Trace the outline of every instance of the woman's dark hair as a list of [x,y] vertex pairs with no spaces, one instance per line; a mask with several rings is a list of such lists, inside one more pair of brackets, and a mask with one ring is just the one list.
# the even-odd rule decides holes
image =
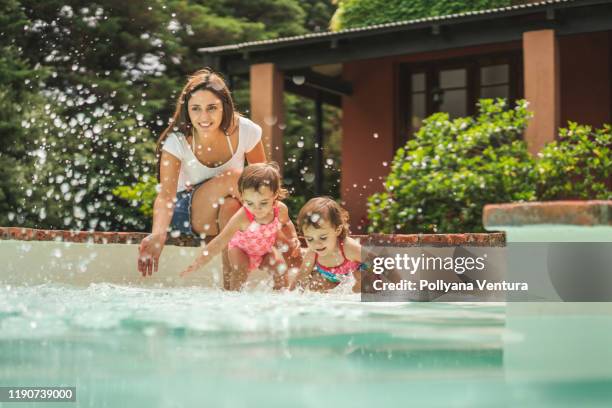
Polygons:
[[170,133],[175,131],[180,132],[185,136],[189,135],[193,127],[188,115],[188,104],[189,100],[195,92],[202,90],[207,90],[213,93],[221,100],[223,111],[223,115],[220,127],[224,132],[228,132],[235,126],[237,113],[235,107],[231,94],[222,76],[209,68],[204,68],[191,75],[179,96],[176,105],[175,111],[167,128],[161,134],[157,142],[156,152],[157,162],[157,177],[159,182],[160,176],[160,168],[162,147]]

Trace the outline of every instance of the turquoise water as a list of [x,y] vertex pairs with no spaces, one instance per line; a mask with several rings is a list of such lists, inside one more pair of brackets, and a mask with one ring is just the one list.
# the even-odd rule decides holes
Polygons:
[[[506,329],[506,306],[502,304],[384,303],[361,303],[358,294],[232,293],[200,288],[144,288],[95,283],[86,288],[55,285],[28,287],[0,286],[0,386],[77,386],[77,404],[48,404],[52,406],[113,407],[183,407],[200,406],[225,407],[323,407],[437,406],[441,407],[554,406],[611,406],[612,384],[607,378],[553,379],[539,377],[537,381],[511,380],[504,362],[504,345],[511,342],[515,353],[522,339]],[[44,404],[4,404],[0,406],[40,406]]]

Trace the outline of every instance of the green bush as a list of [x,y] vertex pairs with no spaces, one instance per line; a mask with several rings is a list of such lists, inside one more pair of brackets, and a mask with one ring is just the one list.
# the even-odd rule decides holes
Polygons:
[[158,191],[158,187],[157,179],[152,176],[146,175],[132,186],[121,186],[117,187],[112,191],[115,196],[123,199],[129,202],[131,206],[138,207],[139,212],[149,220],[153,215],[153,205]]
[[535,182],[534,161],[528,152],[522,135],[532,114],[526,110],[526,101],[517,101],[515,108],[509,107],[503,99],[482,99],[479,104],[478,116],[450,120],[447,113],[437,113],[426,119],[421,128],[403,148],[398,149],[385,184],[385,191],[369,197],[368,209],[371,232],[399,233],[470,232],[482,231],[482,209],[485,204],[535,199]]
[[332,30],[337,30],[414,19],[426,17],[447,15],[462,12],[510,6],[513,2],[509,0],[471,0],[467,1],[445,0],[413,0],[409,1],[403,0],[340,0],[338,9],[332,19],[331,24]]
[[536,166],[537,180],[537,196],[539,200],[580,199],[612,199],[611,173],[612,163],[611,149],[612,145],[612,126],[606,125],[601,129],[593,130],[590,126],[580,125],[570,122],[568,128],[560,129],[559,140],[546,145],[540,153]]

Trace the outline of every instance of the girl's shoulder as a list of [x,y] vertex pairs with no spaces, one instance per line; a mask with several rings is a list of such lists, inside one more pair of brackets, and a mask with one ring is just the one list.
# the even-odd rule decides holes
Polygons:
[[240,231],[245,231],[250,226],[251,222],[246,212],[244,207],[241,207],[232,217],[231,221],[233,222]]
[[279,220],[283,222],[287,222],[289,220],[289,216],[288,207],[281,201],[277,201],[276,205],[278,208],[278,214]]
[[350,237],[346,237],[344,241],[344,250],[346,258],[352,261],[361,261],[362,255],[361,257],[361,252],[362,248],[360,242]]

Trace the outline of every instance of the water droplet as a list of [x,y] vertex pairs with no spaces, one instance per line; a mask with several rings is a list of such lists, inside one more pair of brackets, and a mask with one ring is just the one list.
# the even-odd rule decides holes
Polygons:
[[152,336],[156,335],[157,331],[154,327],[146,327],[143,331],[144,335],[148,337],[152,337]]
[[278,119],[276,116],[266,116],[264,119],[264,121],[267,125],[272,126],[276,124]]

